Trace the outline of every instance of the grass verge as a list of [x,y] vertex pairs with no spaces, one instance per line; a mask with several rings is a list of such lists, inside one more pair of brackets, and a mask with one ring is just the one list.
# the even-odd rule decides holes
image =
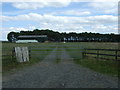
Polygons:
[[74,60],[75,63],[80,65],[84,67],[90,68],[90,69],[95,71],[98,72],[108,75],[113,76],[119,77],[119,76],[118,72],[119,74],[118,69],[119,69],[118,66],[118,61],[109,60],[105,60],[101,59],[98,60],[94,58],[89,58],[91,57],[87,58],[86,58],[79,60],[78,59]]
[[[11,72],[16,69],[17,70],[23,68],[27,66],[30,66],[35,64],[41,61],[53,50],[54,46],[48,45],[50,44],[37,43],[23,44],[9,43],[3,43],[2,52],[3,55],[6,55],[6,56],[3,56],[2,59],[2,72],[3,74]],[[21,63],[17,62],[18,61],[14,58],[11,57],[13,56],[10,56],[12,53],[13,46],[14,47],[16,47],[17,46],[21,47],[20,46],[26,47],[24,46],[30,47],[31,53],[30,51],[31,57],[29,62],[25,62]],[[7,55],[9,55],[8,57]]]
[[[70,44],[68,43],[65,45],[64,45],[66,49],[69,54],[74,60],[75,63],[80,65],[84,67],[90,68],[90,69],[95,71],[98,72],[108,75],[113,76],[119,77],[120,76],[119,72],[120,70],[117,70],[120,68],[118,68],[120,64],[119,64],[120,62],[118,61],[110,60],[100,59],[98,60],[91,55],[87,55],[90,57],[80,58],[82,57],[82,53],[80,51],[83,49],[80,47],[82,46],[84,48],[89,48],[104,49],[118,49],[118,47],[119,43],[103,43],[99,42],[101,43],[95,42],[82,42],[78,43],[74,43]],[[114,54],[114,52],[105,51],[101,51],[101,53]],[[102,56],[105,58],[109,58],[107,59],[111,58],[109,59],[114,59],[114,57],[106,57]],[[75,47],[76,48],[73,50],[71,50],[71,48],[72,44],[74,48]],[[77,46],[78,44],[78,49],[77,50],[74,50],[77,48],[76,44]],[[80,48],[81,48],[80,50],[79,48]]]

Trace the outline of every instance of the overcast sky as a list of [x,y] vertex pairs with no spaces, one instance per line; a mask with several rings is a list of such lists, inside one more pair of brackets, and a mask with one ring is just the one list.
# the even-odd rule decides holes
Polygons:
[[9,2],[5,0],[7,2],[2,2],[0,5],[2,8],[2,14],[0,15],[0,19],[2,19],[2,31],[0,32],[2,35],[1,39],[3,40],[7,40],[7,34],[12,31],[18,32],[22,30],[27,31],[27,30],[40,29],[50,29],[55,31],[64,32],[75,32],[79,33],[84,32],[105,33],[113,33],[117,34],[118,32],[118,24],[117,26],[118,20],[118,2],[112,2],[112,0],[110,0],[110,2],[99,2],[99,0],[94,0],[94,2],[87,1],[85,2],[77,0],[63,0],[65,1],[59,0],[51,0],[53,1],[47,0],[40,0],[39,2],[35,1],[29,2]]

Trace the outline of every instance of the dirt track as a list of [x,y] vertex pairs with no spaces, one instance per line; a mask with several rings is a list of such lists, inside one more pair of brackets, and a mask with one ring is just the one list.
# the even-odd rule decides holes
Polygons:
[[93,71],[87,68],[84,68],[80,66],[73,63],[73,60],[68,54],[65,50],[64,48],[63,48],[59,57],[60,59],[60,63],[56,64],[55,61],[57,57],[56,55],[57,51],[55,50],[58,48],[55,48],[51,54],[46,57],[43,61],[37,64],[30,67],[24,69],[20,71],[18,71],[14,74],[9,76],[10,77],[4,77],[3,75],[3,87],[6,88],[117,88],[118,86],[118,82],[117,78],[109,77]]

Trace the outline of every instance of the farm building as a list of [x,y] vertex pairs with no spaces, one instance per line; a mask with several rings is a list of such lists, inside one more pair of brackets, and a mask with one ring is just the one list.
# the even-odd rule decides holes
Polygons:
[[21,35],[17,37],[16,42],[17,43],[24,43],[37,42],[45,42],[47,39],[47,35]]
[[35,40],[17,40],[16,43],[30,43],[35,42],[33,43],[37,42],[36,43],[39,41]]

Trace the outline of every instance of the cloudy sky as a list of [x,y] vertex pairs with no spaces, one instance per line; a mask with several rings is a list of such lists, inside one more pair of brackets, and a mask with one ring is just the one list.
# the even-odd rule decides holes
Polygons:
[[2,34],[1,40],[7,40],[7,34],[12,31],[18,32],[22,30],[26,31],[30,30],[39,29],[50,29],[55,31],[64,32],[75,32],[79,33],[84,32],[105,33],[113,33],[117,34],[118,32],[117,26],[118,20],[118,2],[114,0],[109,2],[102,2],[95,0],[91,2],[90,0],[83,2],[84,1],[74,0],[63,0],[65,1],[59,0],[52,1],[44,0],[40,0],[39,2],[35,1],[29,2],[21,1],[23,2],[8,2],[8,1],[0,3],[0,5],[2,8],[2,13],[0,16],[0,18],[2,22],[2,26],[0,34]]

